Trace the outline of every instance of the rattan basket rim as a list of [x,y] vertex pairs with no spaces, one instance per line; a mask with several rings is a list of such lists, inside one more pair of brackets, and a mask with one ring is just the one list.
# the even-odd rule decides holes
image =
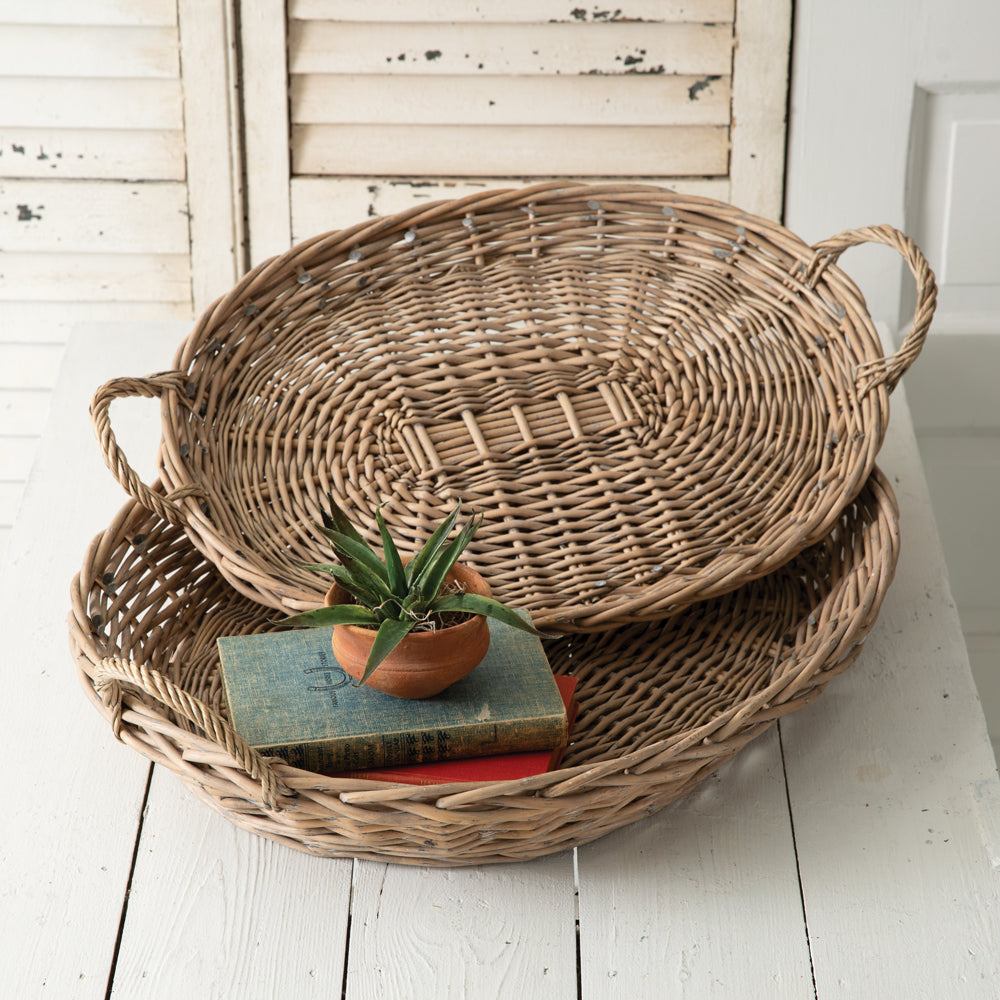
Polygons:
[[[887,225],[852,230],[810,247],[783,227],[718,202],[642,185],[548,184],[445,200],[314,237],[258,266],[207,310],[180,348],[170,373],[112,380],[97,391],[91,411],[107,464],[130,495],[186,530],[194,543],[243,594],[289,612],[320,603],[323,579],[301,568],[323,556],[323,540],[314,527],[330,495],[353,512],[373,539],[372,512],[381,502],[389,526],[414,546],[450,501],[463,496],[488,516],[469,562],[494,580],[498,597],[527,609],[542,628],[592,632],[662,617],[772,571],[824,535],[867,480],[888,423],[888,395],[921,349],[933,315],[937,286],[914,241]],[[574,358],[557,360],[555,348],[509,404],[503,399],[478,422],[505,420],[499,452],[476,425],[453,464],[443,461],[418,417],[409,440],[410,410],[380,410],[374,380],[366,395],[337,401],[336,448],[308,430],[316,415],[334,412],[319,381],[282,393],[243,423],[246,408],[299,359],[296,337],[309,337],[302,358],[338,346],[308,319],[315,304],[343,293],[335,319],[364,299],[436,287],[434,283],[510,279],[499,245],[507,239],[516,268],[541,281],[591,234],[601,248],[599,270],[661,263],[643,242],[651,213],[681,249],[662,266],[676,273],[697,250],[690,280],[731,286],[738,301],[720,298],[719,315],[747,304],[780,313],[780,330],[793,342],[788,357],[756,343],[769,331],[724,335],[671,382],[695,340],[681,321],[669,331],[677,347],[645,346],[621,379],[582,358],[591,349],[560,342]],[[865,243],[886,244],[900,253],[918,283],[914,321],[898,352],[885,358],[860,291],[836,265],[844,250]],[[571,370],[585,403],[599,392],[612,412],[588,430],[574,425],[573,402],[541,465],[523,466],[542,437],[533,428],[508,452],[508,429],[540,383]],[[170,496],[159,497],[134,473],[115,439],[108,412],[114,399],[135,395],[163,398],[160,471]],[[287,351],[273,369],[250,327],[279,320],[283,309],[291,318],[272,353]],[[675,422],[698,446],[678,445],[669,424],[650,448],[634,437],[653,433],[646,409]],[[517,354],[499,376],[483,374],[480,388],[520,378],[529,361]],[[435,371],[416,370],[407,392],[437,394]],[[459,417],[434,413],[443,440],[468,420],[468,407]],[[676,417],[677,399],[690,408],[690,393],[701,399],[701,416]],[[212,408],[232,383],[241,385],[229,410]],[[613,432],[627,442],[608,459],[599,452]],[[434,271],[424,283],[396,272],[410,266]],[[477,378],[477,358],[462,360],[461,378]],[[419,342],[399,364],[415,364],[424,349]],[[396,448],[410,464],[390,464],[386,454]],[[565,411],[567,393],[557,383],[551,391]],[[485,457],[501,468],[478,477]],[[545,411],[546,428],[563,416]],[[803,419],[801,441],[792,425]],[[728,407],[725,419],[708,415]]]
[[[889,483],[877,468],[864,492],[866,507],[853,514],[859,530],[834,539],[822,558],[838,561],[827,592],[798,622],[796,637],[780,636],[781,660],[770,664],[771,647],[758,638],[768,671],[741,697],[732,697],[700,723],[655,740],[626,732],[625,751],[603,754],[606,743],[595,742],[595,755],[549,773],[515,781],[408,787],[363,779],[319,776],[258,755],[177,673],[205,642],[202,600],[222,605],[222,624],[234,631],[259,630],[263,610],[235,593],[191,547],[183,535],[131,500],[91,545],[71,590],[70,641],[83,689],[119,739],[177,774],[193,792],[237,825],[301,850],[326,856],[370,857],[410,864],[473,864],[529,858],[583,843],[640,818],[683,795],[783,715],[814,699],[830,679],[852,664],[876,618],[894,572],[898,550],[898,511]],[[622,628],[606,657],[598,652],[607,635],[566,637],[577,651],[576,671],[601,717],[613,713],[613,691],[669,682],[669,664],[679,665],[677,655],[637,681],[643,655],[654,656],[678,621]],[[743,587],[750,603],[740,604],[738,595],[721,598],[754,636],[760,610],[751,595],[766,592],[766,579]],[[688,650],[684,658],[708,662],[723,647],[730,622],[722,621],[712,640]],[[105,630],[130,615],[134,618],[115,646]],[[579,650],[591,649],[601,666],[588,676]],[[809,571],[807,559],[775,588],[783,596],[793,575]],[[626,731],[636,710],[631,701],[622,708]],[[554,665],[571,663],[557,646],[551,647]],[[159,645],[172,626],[176,650]],[[676,696],[680,702],[691,695],[685,678]]]

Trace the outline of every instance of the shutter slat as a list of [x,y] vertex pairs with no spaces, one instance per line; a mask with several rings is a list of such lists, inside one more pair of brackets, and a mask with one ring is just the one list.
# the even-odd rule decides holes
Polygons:
[[293,173],[301,175],[370,174],[486,176],[560,174],[578,177],[622,173],[667,176],[722,176],[728,170],[728,129],[720,127],[631,127],[571,126],[555,129],[544,126],[423,126],[330,125],[293,127]]
[[[571,3],[560,0],[426,0],[419,4],[420,20],[430,22],[486,22],[549,23],[553,22],[609,24],[625,22],[731,22],[734,17],[735,0],[630,0],[626,10],[610,5]],[[338,20],[343,21],[360,20],[397,23],[413,19],[415,0],[366,0],[365,4],[353,0],[288,0],[289,19]]]
[[289,25],[289,72],[300,73],[403,74],[641,74],[729,75],[732,59],[732,26],[728,24],[656,24],[621,22],[609,24],[527,24],[407,23],[391,24],[292,20]]
[[29,3],[24,0],[0,0],[0,24],[134,26],[175,26],[177,22],[176,0],[143,0],[139,3],[134,0],[47,0]]
[[175,130],[183,129],[182,92],[180,79],[146,79],[114,80],[67,78],[0,77],[0,120],[4,129],[19,127],[33,128]]
[[90,181],[64,181],[56,183],[50,180],[16,181],[0,179],[0,247],[16,252],[145,253],[185,254],[189,248],[186,186],[181,183],[155,184],[125,184]]
[[7,76],[32,76],[102,78],[175,78],[179,76],[178,31],[172,27],[124,27],[49,25],[8,25],[0,33],[0,72]]
[[0,178],[81,178],[171,180],[183,180],[185,176],[184,134],[180,131],[100,129],[45,129],[0,126]]
[[[442,199],[460,198],[489,189],[516,187],[529,182],[559,179],[551,176],[535,178],[433,178],[409,179],[382,177],[295,177],[291,182],[292,239],[296,243],[322,232],[349,227],[369,217],[390,214]],[[726,178],[704,179],[693,178],[672,182],[668,186],[683,194],[728,200],[729,183]],[[633,177],[627,179],[638,183],[663,184],[663,177]],[[623,180],[619,177],[602,177],[594,180]]]
[[728,125],[730,110],[729,78],[682,76],[577,76],[511,77],[391,76],[367,77],[326,74],[294,75],[291,84],[291,113],[294,124],[357,124],[576,125]]

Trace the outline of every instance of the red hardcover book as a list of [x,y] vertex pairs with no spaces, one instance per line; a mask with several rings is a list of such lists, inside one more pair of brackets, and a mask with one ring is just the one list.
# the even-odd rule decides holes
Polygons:
[[[560,747],[550,751],[533,751],[454,760],[343,772],[339,776],[420,785],[478,781],[503,781],[528,777],[557,769],[566,747]],[[578,704],[573,698],[578,678],[567,676],[556,676],[555,680],[567,711],[569,726],[571,730],[578,711]]]

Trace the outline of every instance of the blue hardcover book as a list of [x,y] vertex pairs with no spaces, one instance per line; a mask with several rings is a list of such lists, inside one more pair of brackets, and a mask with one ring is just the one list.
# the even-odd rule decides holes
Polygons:
[[486,658],[471,673],[432,699],[408,700],[394,698],[365,686],[357,686],[335,661],[331,646],[332,628],[316,628],[219,638],[221,680],[232,726],[253,747],[266,755],[281,756],[294,766],[326,774],[407,763],[416,763],[535,750],[551,750],[567,743],[568,723],[565,706],[538,637],[490,620],[491,642]]

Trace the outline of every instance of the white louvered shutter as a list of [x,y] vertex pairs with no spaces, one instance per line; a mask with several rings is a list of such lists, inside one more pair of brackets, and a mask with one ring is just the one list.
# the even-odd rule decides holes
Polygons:
[[554,178],[646,180],[726,200],[775,218],[780,212],[790,10],[788,0],[641,0],[621,9],[539,0],[287,0],[269,0],[244,7],[244,43],[248,133],[247,171],[252,258],[256,260],[312,234],[406,207],[420,200],[452,196],[487,187]]

